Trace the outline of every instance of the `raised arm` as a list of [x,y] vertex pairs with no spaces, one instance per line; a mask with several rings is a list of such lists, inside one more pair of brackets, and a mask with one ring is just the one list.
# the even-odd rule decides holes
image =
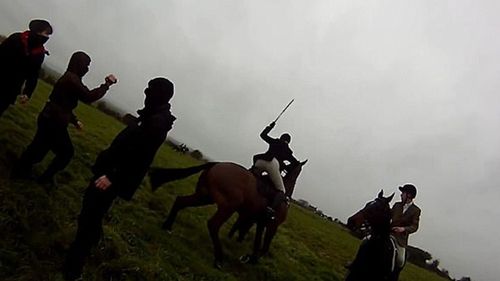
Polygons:
[[273,139],[268,135],[270,131],[274,128],[275,124],[275,122],[271,122],[268,126],[267,125],[261,133],[260,136],[262,139],[268,143],[270,143]]

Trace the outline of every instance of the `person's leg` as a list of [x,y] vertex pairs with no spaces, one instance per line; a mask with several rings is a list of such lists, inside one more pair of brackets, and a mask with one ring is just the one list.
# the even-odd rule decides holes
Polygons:
[[266,161],[260,159],[256,161],[255,166],[256,167],[265,170],[269,175],[269,176],[275,187],[278,191],[285,192],[285,188],[283,182],[283,180],[280,173],[278,161],[274,158],[270,161]]
[[270,204],[266,209],[268,219],[273,220],[275,219],[275,211],[280,204],[286,199],[284,193],[285,195],[285,189],[279,168],[279,162],[274,157],[271,161],[266,161],[260,159],[256,161],[255,165],[256,167],[264,170],[268,173],[270,178],[273,183],[275,188],[279,191]]
[[399,268],[403,268],[405,264],[406,260],[406,251],[405,247],[403,247],[399,245],[396,242],[397,249],[396,266]]
[[31,177],[32,170],[32,166],[37,163],[41,162],[46,155],[50,149],[50,145],[52,141],[53,135],[54,133],[49,123],[43,118],[39,118],[37,124],[37,130],[34,137],[32,142],[28,146],[21,156],[18,163],[14,169],[11,176],[14,178],[27,178]]
[[110,191],[101,191],[96,188],[92,181],[86,191],[83,199],[81,211],[78,220],[78,227],[75,239],[71,245],[64,265],[64,272],[65,280],[74,280],[81,276],[86,258],[90,253],[92,247],[98,243],[102,234],[102,219],[111,206],[113,201],[116,197],[116,194]]
[[62,170],[68,165],[72,158],[74,154],[74,149],[70,137],[66,128],[61,128],[56,129],[55,137],[51,144],[51,150],[54,152],[55,156],[51,163],[49,165],[44,173],[39,177],[38,181],[41,183],[54,183],[54,175],[58,172]]

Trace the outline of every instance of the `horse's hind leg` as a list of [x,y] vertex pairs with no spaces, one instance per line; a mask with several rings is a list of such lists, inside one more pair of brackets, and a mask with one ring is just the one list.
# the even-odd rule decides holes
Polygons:
[[196,193],[191,195],[185,196],[178,196],[175,201],[171,209],[167,218],[163,224],[162,228],[170,231],[172,230],[172,226],[179,211],[187,207],[193,207],[207,205],[212,203],[211,199],[207,196],[202,196]]
[[215,214],[208,220],[207,224],[211,239],[213,243],[214,249],[214,256],[215,260],[214,262],[214,266],[220,269],[222,268],[222,264],[223,256],[222,248],[219,237],[219,231],[222,224],[226,222],[234,212],[228,209],[222,208],[218,208]]

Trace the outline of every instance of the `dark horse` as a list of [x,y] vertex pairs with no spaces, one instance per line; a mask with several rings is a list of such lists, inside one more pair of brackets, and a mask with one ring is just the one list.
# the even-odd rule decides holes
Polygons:
[[368,238],[364,239],[359,248],[354,261],[348,267],[349,271],[346,277],[346,281],[371,281],[375,280],[380,281],[390,281],[397,280],[399,274],[399,270],[395,264],[395,255],[393,242],[390,237],[391,223],[391,210],[389,204],[395,193],[388,197],[383,197],[383,191],[380,191],[376,199],[367,203],[365,207],[350,217],[347,222],[347,226],[352,230],[358,229],[363,225],[367,226],[370,232]]
[[[220,163],[209,163],[199,166],[181,169],[171,169],[153,168],[150,173],[151,184],[154,189],[166,182],[186,177],[199,171],[203,171],[200,176],[194,193],[190,195],[177,197],[163,226],[167,230],[171,230],[177,214],[181,210],[187,207],[194,207],[212,204],[217,204],[217,211],[208,221],[208,229],[213,243],[215,260],[214,265],[219,268],[222,266],[223,254],[218,232],[222,226],[235,212],[239,213],[239,222],[253,222],[255,218],[261,215],[268,204],[268,200],[258,192],[259,179],[251,172],[238,164],[226,162]],[[284,201],[275,211],[275,219],[269,222],[261,220],[258,222],[252,256],[254,260],[268,252],[270,244],[277,230],[278,226],[285,221],[289,207]],[[306,160],[290,168],[284,179],[284,183],[286,190],[286,195],[290,197],[293,192],[296,181]],[[266,230],[262,247],[261,243],[264,230]]]

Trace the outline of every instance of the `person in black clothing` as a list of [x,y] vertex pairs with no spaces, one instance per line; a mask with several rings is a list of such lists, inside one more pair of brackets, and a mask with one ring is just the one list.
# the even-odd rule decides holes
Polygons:
[[54,183],[54,175],[68,165],[74,153],[74,149],[69,135],[67,129],[68,124],[72,123],[77,129],[81,130],[83,125],[73,113],[73,109],[77,107],[79,100],[88,103],[93,102],[103,97],[106,93],[111,85],[117,82],[116,76],[112,75],[105,76],[105,82],[95,89],[90,90],[83,84],[82,79],[84,75],[88,72],[91,60],[89,56],[83,52],[79,51],[73,54],[69,62],[67,70],[63,75],[56,83],[47,103],[39,115],[37,120],[38,128],[33,140],[21,156],[18,166],[14,171],[12,176],[15,177],[27,178],[31,177],[32,166],[37,163],[43,160],[50,149],[54,152],[55,157],[46,170],[38,179],[38,183]]
[[117,135],[109,147],[99,154],[92,169],[94,176],[90,182],[83,199],[82,207],[78,221],[78,228],[75,239],[70,248],[64,266],[64,280],[78,280],[81,276],[85,259],[90,253],[91,248],[98,243],[102,234],[102,219],[111,206],[113,201],[118,197],[126,200],[130,200],[138,188],[150,166],[157,151],[166,138],[168,132],[172,127],[176,118],[171,114],[169,102],[174,93],[174,85],[168,80],[164,78],[155,78],[149,82],[144,92],[146,96],[144,109],[138,111],[139,115],[136,123],[132,123]]
[[293,155],[293,153],[289,146],[292,137],[287,133],[282,134],[279,139],[273,138],[268,135],[270,131],[274,128],[276,122],[273,122],[261,132],[260,137],[269,144],[269,148],[265,153],[256,155],[254,157],[254,167],[263,170],[267,172],[276,189],[280,192],[275,198],[272,203],[267,209],[268,214],[272,220],[274,211],[285,198],[285,189],[282,177],[281,172],[286,165],[285,161],[288,161],[290,165],[295,165],[299,162]]
[[[15,103],[16,97],[20,95],[20,99],[21,103],[26,103],[31,96],[36,86],[40,69],[45,57],[48,53],[44,48],[44,44],[48,41],[49,37],[53,32],[52,26],[46,20],[36,19],[29,22],[29,30],[12,34],[0,44],[0,117],[10,104]],[[24,83],[24,88],[21,92]]]

